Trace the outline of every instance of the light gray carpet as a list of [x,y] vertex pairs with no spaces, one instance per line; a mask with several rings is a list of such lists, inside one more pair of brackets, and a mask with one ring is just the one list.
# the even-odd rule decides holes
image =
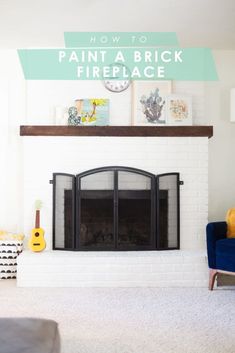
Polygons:
[[16,288],[14,281],[0,281],[0,300],[1,306],[0,313],[1,317],[6,316],[42,317],[56,320],[59,324],[62,340],[63,353],[214,353],[235,353],[235,290],[225,290],[217,289],[211,293],[205,289],[195,288],[191,289],[143,288],[117,289],[73,288],[69,289],[21,288]]

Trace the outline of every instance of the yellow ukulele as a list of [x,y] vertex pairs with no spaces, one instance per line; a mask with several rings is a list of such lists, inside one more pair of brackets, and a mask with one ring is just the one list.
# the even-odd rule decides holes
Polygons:
[[28,245],[31,250],[35,252],[39,252],[45,249],[46,245],[46,243],[44,237],[44,231],[41,227],[40,229],[40,217],[41,201],[37,200],[35,203],[36,212],[35,223],[35,228],[33,229],[32,230]]

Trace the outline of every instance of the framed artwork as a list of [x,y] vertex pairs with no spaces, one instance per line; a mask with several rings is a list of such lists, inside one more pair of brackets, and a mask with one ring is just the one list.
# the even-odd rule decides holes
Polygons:
[[132,86],[132,125],[151,125],[166,124],[166,100],[167,96],[171,94],[171,81],[134,81]]
[[87,125],[102,126],[109,125],[109,99],[101,98],[91,98],[87,99],[77,99],[75,102],[75,107],[77,115],[78,116],[80,125]]
[[167,124],[170,125],[192,125],[192,98],[188,96],[184,95],[172,95],[167,97],[166,104],[166,108]]

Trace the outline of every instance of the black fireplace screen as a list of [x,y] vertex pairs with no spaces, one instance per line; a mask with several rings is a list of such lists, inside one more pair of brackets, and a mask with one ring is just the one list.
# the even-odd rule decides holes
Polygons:
[[179,249],[179,184],[179,173],[171,173],[156,175],[138,169],[126,167],[104,167],[87,171],[77,175],[73,175],[62,173],[53,173],[53,249],[58,250],[146,250],[156,250]]

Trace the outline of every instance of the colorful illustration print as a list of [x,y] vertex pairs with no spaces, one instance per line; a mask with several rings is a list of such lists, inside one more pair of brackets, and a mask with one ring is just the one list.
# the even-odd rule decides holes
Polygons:
[[80,117],[80,124],[83,125],[94,125],[98,126],[107,125],[109,124],[109,101],[108,99],[100,98],[93,98],[89,99],[77,99],[75,103],[76,103],[77,113],[78,117]]

